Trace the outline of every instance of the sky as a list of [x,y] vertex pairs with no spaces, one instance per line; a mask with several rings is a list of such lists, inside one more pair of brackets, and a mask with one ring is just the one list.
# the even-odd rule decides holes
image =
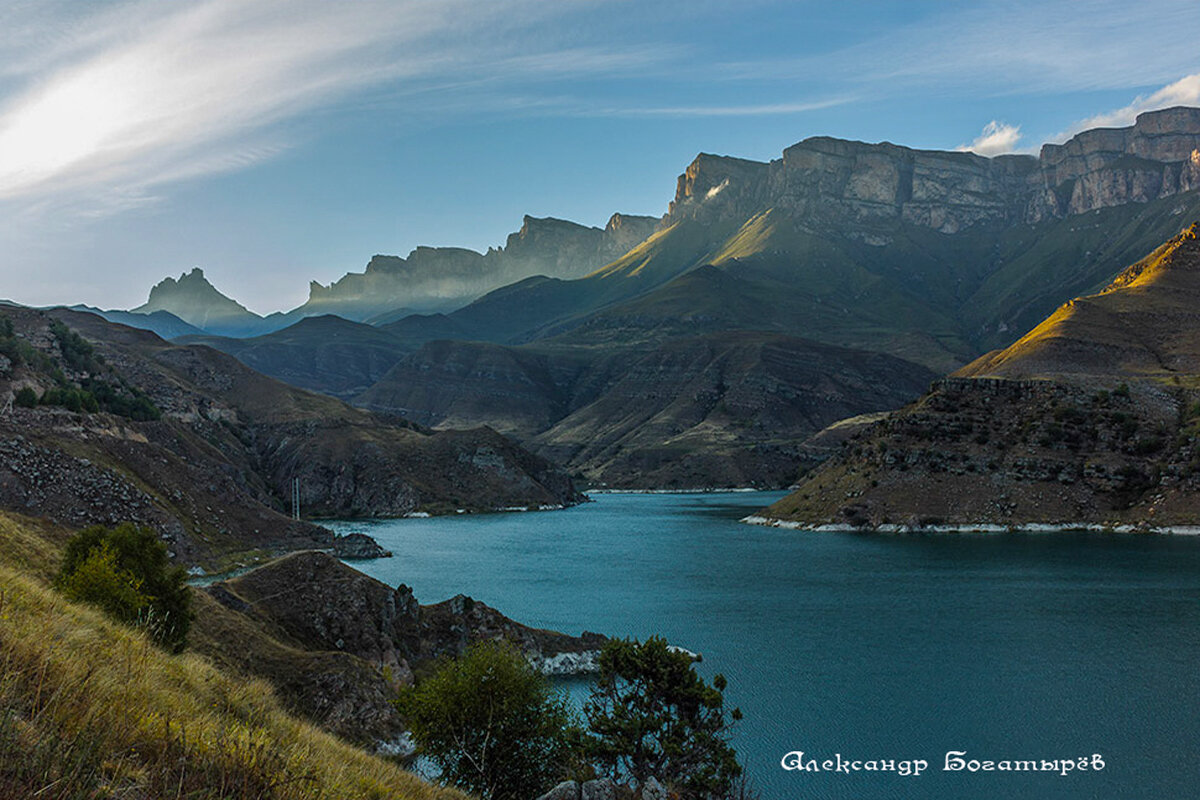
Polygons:
[[699,151],[768,160],[807,136],[824,135],[934,149],[972,149],[984,155],[1031,151],[1088,127],[1128,125],[1140,111],[1200,101],[1200,10],[1194,0],[886,2],[575,0],[203,0],[194,3],[151,0],[0,0],[0,297],[30,304],[84,303],[107,308],[136,307],[159,279],[199,266],[219,288],[261,314],[294,307],[306,300],[310,280],[329,283],[380,253],[404,255],[417,246],[500,246],[529,213],[602,226],[613,212],[661,215],[673,196],[676,178]]

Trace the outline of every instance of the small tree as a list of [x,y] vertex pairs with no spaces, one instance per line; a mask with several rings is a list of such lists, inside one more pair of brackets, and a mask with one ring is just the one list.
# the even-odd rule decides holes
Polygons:
[[711,687],[695,672],[690,655],[672,649],[662,637],[652,637],[642,644],[634,640],[609,640],[599,658],[600,673],[585,711],[590,733],[585,748],[601,772],[617,780],[632,776],[639,784],[654,776],[689,798],[723,797],[729,795],[742,771],[734,750],[727,742],[732,722],[742,718],[738,708],[726,713],[723,694],[727,682],[721,674],[714,677]]
[[513,646],[499,641],[473,645],[462,657],[441,663],[435,672],[401,694],[398,702],[420,751],[439,766],[444,781],[488,800],[527,800],[540,794],[562,778],[571,756],[570,739],[575,726],[565,698],[552,688],[547,678],[535,670]]
[[124,523],[113,529],[94,525],[79,532],[68,541],[56,584],[67,596],[99,606],[115,618],[127,623],[144,626],[157,643],[174,652],[183,650],[192,618],[190,593],[183,570],[170,564],[165,547],[152,530]]

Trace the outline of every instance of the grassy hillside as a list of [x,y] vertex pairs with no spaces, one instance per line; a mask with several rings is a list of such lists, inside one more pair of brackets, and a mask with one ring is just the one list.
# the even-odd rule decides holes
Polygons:
[[228,675],[194,652],[174,657],[153,646],[143,635],[111,621],[92,609],[67,602],[47,585],[46,579],[54,570],[64,531],[8,514],[0,514],[0,796],[58,798],[251,798],[277,800],[365,798],[425,799],[462,797],[458,793],[436,789],[390,763],[371,756],[287,714],[267,684]]

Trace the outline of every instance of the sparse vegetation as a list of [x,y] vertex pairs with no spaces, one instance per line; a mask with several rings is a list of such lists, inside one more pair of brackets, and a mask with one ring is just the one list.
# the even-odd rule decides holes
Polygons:
[[37,521],[0,513],[0,797],[60,800],[134,799],[213,800],[454,800],[463,796],[451,790],[437,790],[394,765],[371,756],[285,713],[267,683],[230,676],[195,654],[169,655],[140,631],[114,621],[94,607],[70,601],[45,582],[57,572],[67,533]]

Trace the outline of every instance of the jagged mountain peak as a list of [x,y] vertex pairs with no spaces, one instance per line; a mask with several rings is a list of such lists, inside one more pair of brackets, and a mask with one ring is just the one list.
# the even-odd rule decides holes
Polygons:
[[200,267],[195,267],[190,271],[182,273],[178,279],[170,277],[165,278],[152,288],[146,303],[132,310],[133,313],[148,314],[158,311],[167,311],[187,323],[211,333],[226,335],[238,335],[255,331],[263,319],[239,303],[222,293],[209,281]]

